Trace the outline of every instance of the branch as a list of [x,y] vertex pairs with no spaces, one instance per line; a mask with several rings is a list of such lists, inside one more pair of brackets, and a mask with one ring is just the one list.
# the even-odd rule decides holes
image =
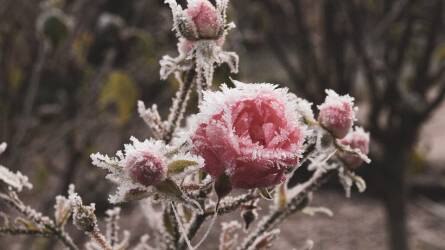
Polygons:
[[323,182],[329,178],[329,173],[333,172],[333,170],[327,170],[320,167],[316,171],[308,181],[300,185],[300,192],[295,195],[287,204],[285,207],[275,210],[272,214],[265,218],[257,225],[257,229],[252,232],[245,240],[240,249],[243,250],[248,250],[259,236],[270,230],[285,219],[286,217],[303,208],[307,205],[307,201],[308,195],[317,189]]
[[196,74],[195,66],[191,69],[185,73],[184,80],[181,84],[180,88],[177,93],[172,105],[168,119],[168,125],[165,133],[163,137],[168,144],[171,140],[176,128],[180,126],[181,121],[182,121],[185,110],[186,109],[193,84]]

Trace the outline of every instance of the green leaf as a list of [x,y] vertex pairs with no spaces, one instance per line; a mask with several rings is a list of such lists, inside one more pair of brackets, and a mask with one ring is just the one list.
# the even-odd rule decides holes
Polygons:
[[168,174],[175,174],[183,172],[188,167],[197,165],[199,164],[195,161],[187,160],[178,160],[171,162],[168,166]]
[[157,190],[161,193],[173,198],[175,198],[179,200],[184,200],[184,195],[181,189],[174,181],[170,179],[166,179],[166,180],[155,186]]
[[151,194],[151,193],[144,190],[138,189],[131,189],[133,190],[129,190],[125,195],[124,199],[125,201],[129,201],[140,200],[150,196]]

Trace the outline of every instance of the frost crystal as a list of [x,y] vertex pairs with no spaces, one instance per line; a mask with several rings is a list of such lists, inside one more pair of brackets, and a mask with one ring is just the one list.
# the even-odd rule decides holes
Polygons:
[[333,90],[326,90],[327,96],[324,103],[318,106],[320,112],[318,118],[318,120],[323,127],[332,133],[335,137],[340,139],[344,137],[348,133],[352,126],[354,121],[356,120],[355,115],[357,108],[354,108],[354,99],[348,95],[340,96]]
[[[28,177],[22,174],[18,171],[14,173],[4,166],[0,165],[0,185],[2,181],[7,187],[15,190],[19,192],[20,192],[24,189],[22,188],[32,189],[32,185],[29,181]],[[4,142],[0,144],[0,155],[6,150],[7,146],[8,145]]]

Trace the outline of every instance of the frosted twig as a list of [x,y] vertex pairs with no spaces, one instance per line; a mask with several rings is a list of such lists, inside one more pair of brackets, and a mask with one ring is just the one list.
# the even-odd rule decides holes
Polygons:
[[285,218],[295,212],[302,209],[307,205],[305,201],[307,200],[308,195],[318,188],[321,183],[329,176],[328,174],[334,170],[327,170],[323,168],[318,168],[309,180],[301,185],[301,189],[288,203],[285,207],[276,210],[266,217],[257,225],[257,229],[248,235],[241,247],[238,249],[244,250],[248,250],[253,245],[257,238],[265,233],[275,226]]
[[189,98],[195,77],[196,73],[194,67],[192,69],[185,73],[184,81],[181,84],[180,88],[177,93],[174,99],[171,107],[167,125],[163,138],[168,144],[171,140],[175,130],[180,124],[184,116],[185,110],[187,106]]

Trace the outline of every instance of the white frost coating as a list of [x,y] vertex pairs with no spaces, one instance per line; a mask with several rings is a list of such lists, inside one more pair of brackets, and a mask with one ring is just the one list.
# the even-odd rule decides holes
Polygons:
[[28,189],[32,189],[32,185],[29,181],[27,176],[23,175],[18,171],[15,173],[12,172],[7,168],[1,165],[0,166],[0,180],[4,183],[9,187],[19,192],[23,190],[24,187]]
[[345,103],[353,107],[353,113],[352,111],[353,119],[351,120],[355,121],[356,119],[356,114],[354,114],[358,111],[358,107],[354,107],[354,97],[352,97],[348,94],[341,96],[337,94],[334,90],[329,89],[325,90],[325,91],[327,95],[325,101],[325,102],[320,105],[317,106],[319,110],[329,107],[337,107],[341,109],[342,109]]
[[139,116],[143,119],[146,124],[151,128],[153,133],[156,138],[160,138],[162,135],[164,131],[164,125],[158,111],[157,105],[153,104],[151,108],[146,108],[144,102],[143,102],[139,100],[137,104]]
[[[160,60],[161,67],[160,72],[161,79],[167,79],[169,75],[176,73],[184,72],[195,67],[197,77],[196,81],[199,95],[201,91],[209,88],[212,84],[214,71],[215,67],[225,63],[229,66],[231,73],[238,73],[239,56],[234,52],[227,52],[222,49],[227,32],[235,26],[233,23],[227,23],[226,18],[226,13],[228,0],[218,0],[216,3],[216,10],[224,27],[222,34],[212,39],[199,39],[199,35],[193,21],[188,19],[192,18],[177,4],[176,0],[166,0],[165,3],[169,4],[173,15],[173,30],[175,30],[179,40],[178,46],[179,56],[174,58],[167,55]],[[188,0],[188,9],[192,9],[198,5],[202,4],[204,0]],[[181,27],[197,39],[186,39],[180,31]],[[183,49],[181,45],[186,45]]]
[[[33,186],[29,181],[28,177],[22,174],[18,171],[14,173],[4,166],[0,165],[0,182],[1,182],[5,183],[8,187],[20,192],[24,189],[22,188],[32,189]],[[0,144],[0,155],[6,150],[7,146],[8,145],[4,142]]]
[[154,191],[152,186],[147,187],[133,181],[129,175],[125,168],[128,156],[138,155],[142,152],[147,150],[161,157],[166,153],[166,147],[163,141],[150,140],[140,141],[133,137],[131,137],[132,144],[125,144],[124,148],[124,152],[120,151],[116,152],[116,157],[111,157],[97,153],[91,155],[92,163],[94,165],[109,171],[109,174],[105,177],[118,185],[116,193],[109,198],[111,203],[117,203],[127,201],[129,198],[130,192],[135,190],[149,195]]
[[4,142],[2,143],[0,143],[0,155],[6,150],[7,146],[8,145]]
[[[300,122],[302,117],[299,110],[308,108],[304,102],[302,108],[301,103],[294,101],[298,98],[294,94],[290,93],[287,88],[281,88],[277,85],[268,83],[245,83],[234,80],[235,88],[230,88],[224,84],[220,87],[221,91],[205,91],[203,102],[199,105],[200,112],[193,119],[193,123],[190,124],[189,133],[194,134],[199,125],[199,124],[208,122],[212,117],[214,115],[220,113],[226,109],[230,108],[234,104],[242,100],[255,100],[259,95],[268,96],[283,102],[284,110],[287,121],[291,122],[291,125],[300,128],[302,133],[305,137],[308,135],[309,131],[305,125]],[[271,150],[270,152],[262,151],[261,156],[264,159],[277,157],[275,150]],[[231,119],[232,119],[230,110],[226,110],[224,118],[228,124],[232,124]],[[276,135],[275,140],[285,139],[288,136],[285,134]],[[233,139],[233,145],[237,145],[235,137]],[[226,135],[235,135],[229,131]],[[253,151],[253,156],[259,156]],[[305,140],[300,140],[302,145]],[[222,127],[220,129],[228,129]],[[299,148],[303,148],[301,144]],[[296,153],[300,154],[303,152],[298,152]]]
[[186,152],[187,153],[179,153],[174,155],[169,161],[169,163],[176,161],[182,160],[196,162],[196,165],[191,165],[186,168],[180,173],[178,173],[172,176],[169,176],[175,179],[182,179],[186,176],[197,172],[204,167],[205,163],[203,158],[200,156],[194,155],[190,153]]

